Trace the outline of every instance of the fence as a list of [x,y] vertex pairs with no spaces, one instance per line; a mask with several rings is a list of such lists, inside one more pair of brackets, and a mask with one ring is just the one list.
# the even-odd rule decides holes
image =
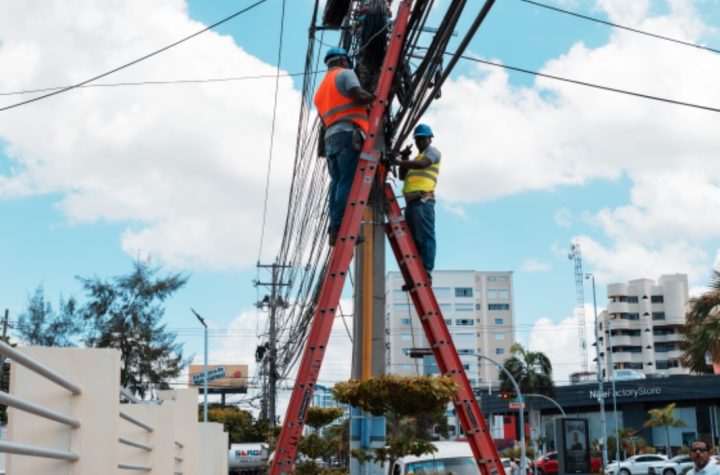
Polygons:
[[140,401],[120,388],[120,354],[117,350],[94,349],[27,347],[15,349],[0,341],[0,353],[11,360],[10,393],[0,393],[0,404],[8,405],[8,422],[5,440],[0,441],[0,451],[7,454],[5,466],[7,475],[24,475],[40,473],[48,475],[123,475],[137,473],[155,475],[227,475],[228,437],[219,423],[198,423],[198,398],[196,389],[179,389],[160,392],[158,401]]

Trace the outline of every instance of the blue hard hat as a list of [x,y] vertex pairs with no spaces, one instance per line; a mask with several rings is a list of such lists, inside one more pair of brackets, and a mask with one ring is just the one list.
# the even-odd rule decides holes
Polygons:
[[414,133],[414,137],[432,137],[434,136],[432,130],[428,125],[424,124],[420,124],[415,128]]
[[345,49],[338,47],[334,47],[329,49],[326,54],[324,60],[325,64],[327,65],[329,61],[330,61],[338,57],[344,57],[349,59],[349,55]]

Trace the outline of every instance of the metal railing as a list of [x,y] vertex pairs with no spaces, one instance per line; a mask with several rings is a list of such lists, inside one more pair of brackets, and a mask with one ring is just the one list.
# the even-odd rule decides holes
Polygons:
[[[66,389],[74,396],[82,395],[82,388],[63,376],[34,359],[22,353],[0,339],[0,355],[1,355]],[[25,412],[69,426],[72,430],[78,428],[82,425],[77,418],[63,414],[32,402],[6,393],[0,393],[0,403],[19,410]],[[8,441],[0,441],[0,452],[11,454],[57,459],[73,462],[79,460],[79,455],[68,450],[61,450]]]
[[[148,444],[124,437],[119,437],[118,442],[124,445],[142,450],[148,452],[154,451],[152,445]],[[154,431],[153,427],[123,411],[120,411],[119,416],[123,419],[143,429],[149,433]],[[118,464],[118,468],[126,470],[145,471],[152,471],[152,465],[135,464],[122,462]],[[125,398],[131,404],[139,404],[143,402],[132,394],[127,388],[121,388],[120,393],[121,398]]]

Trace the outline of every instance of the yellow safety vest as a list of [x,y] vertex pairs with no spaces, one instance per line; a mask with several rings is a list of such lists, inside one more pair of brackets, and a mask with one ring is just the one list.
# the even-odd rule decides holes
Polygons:
[[[403,192],[405,194],[416,192],[433,192],[436,186],[440,168],[440,163],[438,163],[422,169],[408,169],[408,170],[405,176]],[[426,156],[424,151],[413,160],[417,161],[422,159]]]

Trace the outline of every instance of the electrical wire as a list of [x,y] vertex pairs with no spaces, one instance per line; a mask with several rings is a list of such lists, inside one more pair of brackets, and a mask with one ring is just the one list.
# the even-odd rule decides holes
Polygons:
[[683,45],[716,53],[720,53],[720,50],[705,46],[654,33],[649,32],[634,28],[621,25],[594,17],[589,16],[549,5],[539,2],[531,0],[519,0],[522,2],[543,8],[572,16],[624,30],[658,39]]
[[283,45],[285,14],[286,0],[282,0],[279,37],[279,41],[277,59],[275,87],[274,94],[273,111],[271,125],[268,165],[267,169],[264,200],[260,241],[258,257],[258,262],[260,262],[263,246],[265,231],[270,183],[271,168],[273,156],[274,140],[276,123],[280,73]]
[[[266,75],[240,76],[220,78],[192,79],[166,80],[128,82],[110,83],[88,84],[75,87],[79,89],[90,88],[121,87],[156,85],[196,84],[222,82],[228,82],[259,79],[274,79],[278,77],[288,77],[305,76],[305,72]],[[51,91],[65,89],[73,86],[56,86],[37,89],[6,92],[0,92],[0,96],[9,96]],[[318,73],[326,72],[328,70],[319,70]]]
[[46,94],[30,99],[6,106],[0,108],[0,112],[12,109],[44,99],[69,91],[127,68],[168,50],[208,31],[237,17],[245,13],[266,2],[268,0],[258,0],[253,4],[234,13],[222,19],[203,29],[170,44],[134,60],[124,64],[111,70],[75,84]]
[[462,55],[461,58],[467,60],[526,74],[584,86],[597,89],[661,102],[714,112],[720,112],[720,108],[717,108],[694,103],[685,102],[648,94],[626,90],[582,81],[557,76],[508,65],[485,60],[469,56]]

